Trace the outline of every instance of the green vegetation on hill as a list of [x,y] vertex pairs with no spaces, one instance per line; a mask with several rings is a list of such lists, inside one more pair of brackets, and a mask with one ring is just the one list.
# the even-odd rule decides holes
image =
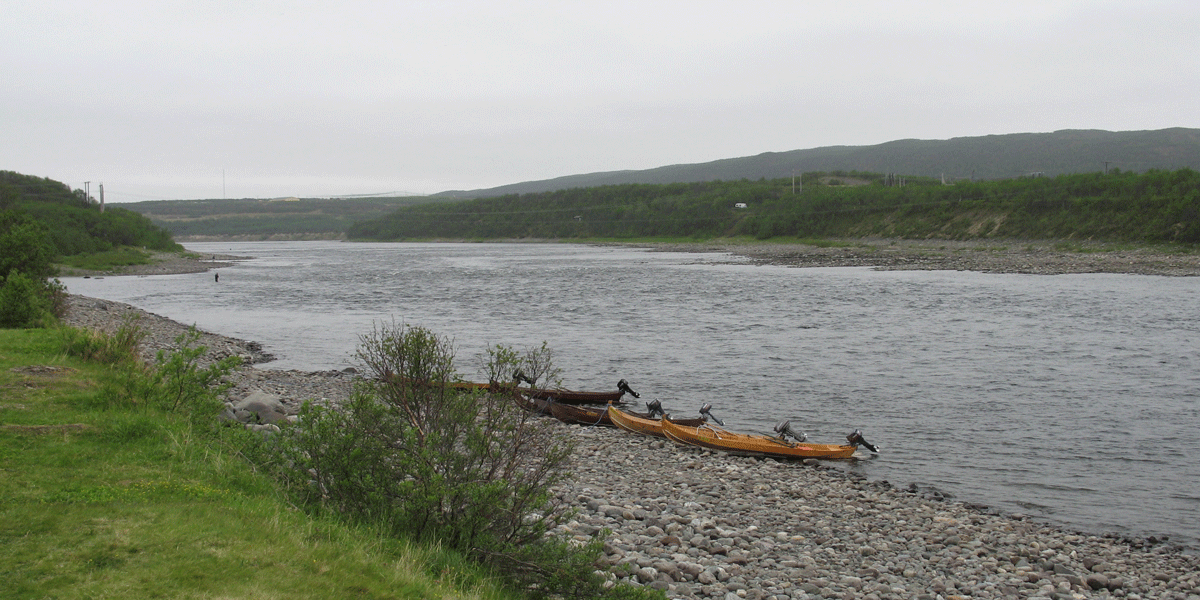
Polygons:
[[171,251],[183,251],[167,232],[155,226],[143,216],[121,209],[104,210],[81,192],[53,180],[0,170],[0,327],[40,327],[50,325],[61,313],[65,289],[56,281],[48,280],[58,272],[54,263],[66,255],[73,258],[67,262],[86,260],[96,263],[95,256],[119,257],[125,261],[140,259],[130,255],[130,248],[137,247]]
[[106,251],[121,246],[130,246],[167,251],[181,251],[181,247],[174,242],[169,232],[155,225],[147,218],[135,212],[109,205],[102,211],[94,198],[86,198],[81,190],[72,190],[65,184],[45,178],[19,174],[11,171],[0,171],[0,211],[14,211],[28,215],[47,227],[55,253],[64,256]]
[[946,140],[901,139],[869,146],[833,146],[777,152],[691,164],[670,165],[649,169],[571,175],[547,180],[522,182],[486,189],[443,193],[458,198],[492,197],[511,194],[527,194],[573,188],[637,183],[652,184],[748,179],[753,180],[789,177],[794,173],[843,170],[901,173],[955,181],[977,179],[1005,179],[1039,173],[1050,176],[1101,171],[1111,168],[1139,172],[1200,167],[1200,129],[1171,128],[1149,131],[1064,130],[1047,133],[1022,133],[951,138]]
[[559,239],[680,237],[702,239],[730,236],[779,237],[882,237],[964,239],[1083,239],[1148,243],[1200,243],[1200,173],[1189,169],[1167,171],[1094,173],[946,184],[937,179],[850,172],[805,173],[793,186],[792,179],[652,185],[632,184],[575,189],[407,207],[381,219],[358,223],[349,229],[348,238],[366,240],[553,238]]
[[150,201],[122,205],[145,216],[154,223],[178,237],[241,237],[249,239],[287,238],[294,239],[336,239],[342,237],[347,228],[356,222],[380,217],[400,207],[421,203],[446,201],[424,197],[388,197],[384,198],[316,199],[301,199],[295,198],[266,200],[250,199]]

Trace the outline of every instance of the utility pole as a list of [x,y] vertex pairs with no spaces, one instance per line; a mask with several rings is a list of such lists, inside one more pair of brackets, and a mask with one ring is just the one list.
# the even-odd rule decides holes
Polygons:
[[1104,174],[1107,174],[1108,170],[1108,165],[1109,165],[1111,161],[1103,161],[1104,167]]
[[99,186],[99,190],[100,212],[103,213],[105,206],[104,201],[104,188],[102,182]]

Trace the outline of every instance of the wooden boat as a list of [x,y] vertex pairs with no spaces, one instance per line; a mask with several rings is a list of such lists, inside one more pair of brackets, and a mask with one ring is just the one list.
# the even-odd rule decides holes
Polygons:
[[525,388],[520,391],[533,398],[548,400],[566,404],[606,404],[612,402],[620,402],[627,392],[635,398],[641,397],[629,387],[627,381],[623,379],[618,382],[617,391],[613,392],[599,392],[577,391],[562,389],[536,388]]
[[535,398],[525,394],[522,389],[515,389],[512,395],[514,400],[518,406],[528,411],[540,414],[550,414],[550,400]]
[[615,427],[607,412],[606,407],[596,407],[562,403],[555,401],[549,401],[549,410],[552,415],[562,421],[567,423],[591,426]]
[[815,444],[789,441],[773,436],[735,433],[707,423],[697,426],[683,426],[665,417],[662,421],[662,430],[667,438],[679,443],[724,451],[732,453],[781,458],[821,458],[832,459],[848,458],[855,454],[858,445]]
[[[618,428],[635,433],[657,437],[665,438],[662,428],[661,417],[652,417],[647,413],[638,413],[630,411],[624,411],[613,405],[607,405],[607,415],[610,421]],[[696,427],[706,422],[703,418],[694,418],[692,419],[677,419],[673,421],[679,425]]]

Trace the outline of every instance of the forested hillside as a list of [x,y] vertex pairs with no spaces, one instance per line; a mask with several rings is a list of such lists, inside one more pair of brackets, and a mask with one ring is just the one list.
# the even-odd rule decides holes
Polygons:
[[149,249],[173,251],[182,250],[169,233],[138,213],[109,205],[102,210],[94,198],[85,198],[82,190],[72,190],[67,185],[47,178],[25,175],[9,171],[0,171],[0,211],[30,219],[45,227],[56,255],[66,256],[105,251],[122,246],[144,247]]
[[256,239],[338,239],[355,222],[381,217],[400,207],[427,202],[446,201],[424,197],[384,197],[380,198],[316,198],[147,201],[122,205],[145,216],[180,239],[210,237]]
[[1075,173],[1102,172],[1113,168],[1129,171],[1200,169],[1200,129],[1174,128],[1150,131],[1065,130],[1046,133],[1021,133],[954,138],[945,140],[902,139],[869,146],[832,146],[776,152],[690,164],[669,165],[650,169],[593,173],[517,183],[481,190],[445,192],[447,196],[467,198],[533,193],[580,187],[642,183],[656,184],[748,179],[752,180],[790,177],[793,173],[831,171],[854,171],[896,173],[957,181],[1007,179],[1039,173],[1050,177]]
[[703,239],[728,236],[779,237],[842,237],[1088,239],[1155,243],[1200,243],[1200,173],[1190,169],[1170,171],[1092,173],[979,182],[960,181],[950,186],[937,179],[850,172],[805,173],[794,185],[791,179],[651,185],[633,184],[574,189],[408,207],[380,219],[356,224],[347,232],[351,239],[386,240],[542,238],[572,239],[669,237]]

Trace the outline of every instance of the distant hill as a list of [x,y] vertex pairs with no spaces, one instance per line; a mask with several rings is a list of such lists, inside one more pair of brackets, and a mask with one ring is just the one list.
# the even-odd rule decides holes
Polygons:
[[121,205],[147,217],[154,223],[172,233],[176,240],[189,241],[212,239],[262,240],[292,240],[339,239],[353,223],[386,215],[401,207],[422,203],[447,202],[448,198],[412,197],[353,197],[347,198],[214,199],[206,200],[146,201]]
[[832,171],[858,171],[953,179],[997,180],[1038,173],[1048,176],[1102,171],[1114,168],[1124,171],[1143,172],[1150,169],[1200,168],[1200,129],[1172,128],[1150,131],[1063,130],[1050,133],[1025,133],[932,140],[904,139],[871,146],[836,146],[778,152],[692,164],[673,165],[643,170],[629,170],[583,174],[468,191],[447,191],[436,196],[460,198],[473,198],[554,191],[564,189],[635,183],[653,184],[770,179],[789,177],[795,172]]

